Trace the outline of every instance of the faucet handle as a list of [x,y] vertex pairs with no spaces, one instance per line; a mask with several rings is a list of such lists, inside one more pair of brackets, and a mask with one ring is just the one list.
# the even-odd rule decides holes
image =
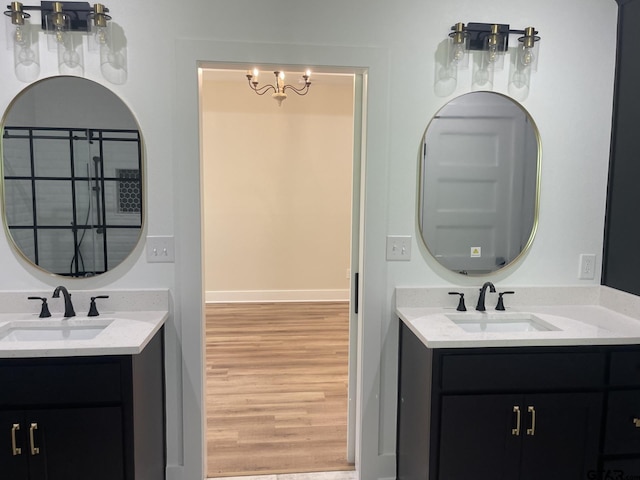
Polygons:
[[99,296],[91,297],[90,300],[90,308],[88,314],[86,315],[90,317],[95,316],[99,316],[99,314],[95,301],[97,299],[105,299],[110,297],[107,295],[101,295]]
[[503,295],[509,294],[513,294],[516,292],[512,291],[506,291],[504,292],[499,292],[498,294],[499,296],[497,304],[495,309],[499,311],[504,311],[505,309],[503,298]]
[[465,305],[464,298],[464,293],[458,292],[449,292],[449,295],[459,295],[460,297],[458,305],[456,309],[458,311],[465,311],[467,310]]
[[41,300],[42,302],[41,310],[39,316],[39,318],[46,318],[51,317],[51,314],[48,308],[47,299],[48,298],[33,296],[29,296],[28,299],[31,300]]

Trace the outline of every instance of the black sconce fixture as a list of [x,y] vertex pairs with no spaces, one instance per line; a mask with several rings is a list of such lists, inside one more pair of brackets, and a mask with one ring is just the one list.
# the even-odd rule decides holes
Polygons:
[[504,58],[509,49],[509,36],[518,35],[518,45],[514,52],[516,56],[512,64],[508,88],[523,89],[529,89],[531,71],[537,68],[539,37],[534,27],[528,27],[523,30],[513,29],[507,24],[469,23],[458,23],[451,27],[451,32],[448,36],[447,64],[444,73],[444,77],[455,80],[458,68],[465,68],[468,63],[468,52],[478,52],[479,55],[474,54],[474,62],[473,83],[475,87],[488,89],[492,88],[494,71],[503,68]]
[[[8,42],[13,42],[14,54],[14,65],[17,77],[24,81],[32,81],[39,73],[39,60],[38,39],[40,30],[46,33],[49,50],[57,52],[60,73],[80,75],[84,75],[84,54],[82,38],[85,33],[88,38],[88,51],[100,51],[101,65],[108,63],[114,64],[117,59],[113,52],[111,41],[111,19],[108,8],[99,3],[92,5],[87,2],[65,2],[43,1],[38,5],[24,5],[19,2],[11,2],[4,13],[7,18]],[[31,15],[28,11],[39,11],[41,16],[40,25],[30,23]]]

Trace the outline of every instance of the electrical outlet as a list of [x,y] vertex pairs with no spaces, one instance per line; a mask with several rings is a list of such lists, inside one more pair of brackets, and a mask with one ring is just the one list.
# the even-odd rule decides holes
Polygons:
[[595,279],[596,258],[596,254],[581,254],[579,264],[579,270],[578,279]]
[[407,261],[411,259],[411,236],[390,235],[387,236],[386,249],[386,260],[391,261]]
[[147,262],[152,263],[172,263],[175,261],[174,236],[147,236],[146,251]]

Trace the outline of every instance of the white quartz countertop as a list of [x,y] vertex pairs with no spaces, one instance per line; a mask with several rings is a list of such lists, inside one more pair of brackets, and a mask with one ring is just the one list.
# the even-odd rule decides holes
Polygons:
[[[40,303],[26,300],[29,295],[46,295],[40,292],[0,292],[0,358],[53,357],[77,356],[126,355],[139,354],[170,317],[169,309],[168,292],[164,290],[144,290],[146,291],[75,292],[71,295],[78,315],[65,319],[60,311],[62,307],[62,299],[50,299],[49,304],[52,316],[47,318],[39,318]],[[93,338],[83,339],[62,339],[38,341],[12,340],[7,334],[10,329],[23,328],[38,328],[63,325],[70,328],[79,327],[105,326]],[[101,299],[98,305],[100,316],[90,317],[79,313],[89,306],[89,296],[109,294],[109,299]]]
[[71,326],[109,323],[98,335],[90,339],[33,341],[16,341],[6,340],[0,341],[0,358],[39,357],[83,356],[139,354],[152,338],[160,329],[168,317],[168,311],[135,311],[133,312],[105,312],[96,317],[77,316],[66,319],[57,316],[41,319],[35,314],[0,314],[0,336],[8,329],[18,324],[22,325],[43,326],[56,324],[62,322]]
[[[467,312],[456,312],[457,297],[447,299],[445,291],[435,292],[431,289],[426,293],[413,288],[409,293],[396,291],[396,314],[428,348],[455,348],[517,346],[602,345],[640,344],[640,300],[635,296],[604,287],[592,287],[588,290],[573,289],[566,295],[549,295],[549,289],[540,289],[539,301],[528,305],[513,301],[519,292],[516,286],[514,298],[505,298],[505,303],[511,302],[514,306],[508,306],[505,312],[495,312],[487,300],[487,312],[475,312],[473,290],[467,298]],[[448,317],[456,315],[475,317],[494,314],[506,316],[510,314],[530,314],[552,326],[551,330],[511,332],[491,332],[487,331],[467,332]],[[521,294],[525,301],[536,299],[536,293],[531,287]],[[446,306],[434,306],[437,302]]]

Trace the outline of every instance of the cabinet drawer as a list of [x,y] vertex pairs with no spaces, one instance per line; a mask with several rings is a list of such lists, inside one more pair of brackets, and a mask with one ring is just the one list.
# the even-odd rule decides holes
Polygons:
[[604,384],[605,372],[605,355],[598,352],[546,353],[490,353],[468,354],[442,354],[441,387],[443,391],[508,391],[512,390],[525,391],[544,389],[555,389],[596,388]]
[[614,352],[611,354],[610,377],[610,383],[613,385],[640,385],[640,352],[636,351],[627,351],[625,352]]
[[13,406],[23,407],[45,403],[49,405],[56,404],[80,404],[90,402],[119,402],[122,396],[121,389],[121,371],[119,362],[88,363],[84,364],[66,363],[25,363],[17,361],[19,363],[4,362],[0,364],[0,406],[4,407]]
[[[615,391],[609,392],[609,397],[606,421],[605,454],[636,454],[640,452],[640,390],[632,390],[630,391]],[[635,423],[634,420],[638,420],[638,427]]]

